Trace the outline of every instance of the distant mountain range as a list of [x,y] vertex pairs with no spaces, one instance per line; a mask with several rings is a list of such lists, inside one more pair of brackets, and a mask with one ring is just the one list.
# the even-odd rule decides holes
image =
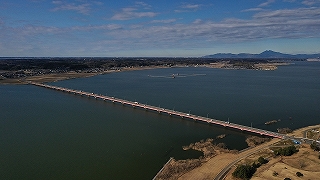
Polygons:
[[237,54],[227,53],[217,53],[217,54],[202,56],[205,58],[277,58],[294,59],[303,59],[316,58],[320,58],[320,53],[318,54],[296,54],[296,55],[280,53],[281,52],[276,52],[271,50],[267,50],[259,54],[241,53]]

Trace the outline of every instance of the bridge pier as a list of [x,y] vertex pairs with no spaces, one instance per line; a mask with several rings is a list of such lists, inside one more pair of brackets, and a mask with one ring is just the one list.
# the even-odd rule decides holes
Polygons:
[[208,118],[208,114],[207,113],[207,118],[194,115],[190,115],[190,110],[188,114],[183,112],[169,110],[162,108],[149,105],[145,104],[140,104],[136,102],[128,101],[124,99],[120,99],[112,97],[86,92],[78,90],[74,90],[65,88],[37,83],[30,82],[30,84],[37,86],[46,88],[71,94],[71,93],[77,95],[86,96],[89,98],[95,98],[96,100],[100,98],[102,100],[106,101],[108,100],[113,102],[111,103],[120,103],[124,106],[127,105],[130,107],[131,104],[134,108],[136,108],[140,107],[141,109],[144,108],[146,112],[147,111],[149,110],[153,112],[158,112],[159,114],[164,113],[170,114],[168,115],[170,116],[174,115],[177,117],[181,116],[181,120],[185,118],[189,120],[193,119],[195,121],[193,122],[200,121],[206,122],[211,125],[212,124],[219,125],[226,128],[226,127],[236,129],[243,131],[254,133],[261,135],[263,135],[282,139],[286,138],[290,138],[290,137],[274,132],[260,129],[254,128],[248,126],[244,126],[239,124],[232,123],[226,122],[220,120],[212,119]]

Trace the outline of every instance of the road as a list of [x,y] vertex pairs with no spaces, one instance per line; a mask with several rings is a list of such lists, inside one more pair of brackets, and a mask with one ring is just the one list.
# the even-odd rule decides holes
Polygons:
[[[215,180],[223,180],[230,170],[231,170],[232,166],[233,166],[241,160],[265,148],[267,148],[273,146],[273,144],[279,141],[278,139],[274,139],[264,145],[257,146],[257,147],[249,149],[239,154],[239,157],[234,160],[234,161],[230,163],[223,169],[220,172],[215,178]],[[305,129],[302,131],[303,137],[294,137],[296,136],[292,134],[288,137],[292,137],[289,139],[299,141],[305,143],[310,144],[316,140],[314,140],[306,138],[306,132],[310,130],[311,129],[319,128],[320,126],[318,125],[316,125],[314,126],[303,128],[301,129]],[[320,144],[319,140],[318,142],[317,140],[316,142]],[[300,133],[296,133],[294,134],[298,134]],[[298,131],[297,129],[296,131]]]
[[235,160],[230,163],[223,169],[220,172],[214,179],[215,180],[223,180],[228,173],[234,165],[243,159],[263,149],[267,148],[271,146],[275,143],[279,141],[278,139],[274,139],[264,144],[258,146],[247,150],[239,154],[239,155]]

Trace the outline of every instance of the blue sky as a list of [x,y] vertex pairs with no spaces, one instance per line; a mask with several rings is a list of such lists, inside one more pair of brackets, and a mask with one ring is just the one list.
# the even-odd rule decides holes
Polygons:
[[272,50],[290,54],[307,53],[320,53],[320,0],[237,0],[233,1],[221,0],[146,0],[142,1],[120,0],[0,0],[0,57],[13,56],[53,56],[57,57],[74,56],[120,57],[129,56],[141,57],[160,56],[178,57],[200,56],[217,53],[259,53],[265,50]]

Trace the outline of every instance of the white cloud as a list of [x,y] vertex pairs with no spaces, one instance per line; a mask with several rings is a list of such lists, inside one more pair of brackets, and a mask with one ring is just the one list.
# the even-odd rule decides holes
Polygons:
[[266,2],[262,3],[259,5],[257,6],[259,7],[263,7],[268,6],[276,0],[267,0]]
[[302,4],[306,5],[311,6],[315,4],[320,3],[320,1],[318,0],[303,0],[302,3]]
[[51,2],[54,4],[63,4],[63,2],[59,0],[55,0]]
[[200,19],[197,19],[192,23],[197,24],[203,23],[204,22]]
[[109,31],[115,30],[119,30],[123,27],[121,25],[115,24],[108,24],[106,25],[90,26],[77,26],[69,28],[70,31],[86,31],[103,30],[107,31],[111,30]]
[[319,19],[320,13],[320,8],[299,8],[297,9],[284,9],[280,10],[268,11],[258,13],[253,16],[255,18],[259,18],[270,19],[270,20],[274,19],[285,18],[288,20],[308,19]]
[[262,11],[265,9],[259,8],[249,8],[251,9],[247,9],[240,11],[243,12],[251,12],[258,11]]
[[[195,47],[212,47],[211,45],[217,42],[245,42],[269,39],[320,38],[320,7],[311,7],[309,8],[286,9],[276,10],[263,10],[251,11],[255,14],[249,19],[230,18],[219,21],[213,21],[197,19],[189,23],[175,22],[179,19],[164,19],[152,20],[148,23],[141,23],[125,25],[111,24],[75,26],[67,28],[46,26],[26,25],[15,26],[9,27],[6,19],[0,18],[0,45],[1,43],[0,52],[10,52],[14,53],[12,49],[19,49],[19,51],[27,53],[30,48],[39,48],[39,52],[57,53],[69,50],[73,52],[81,51],[84,55],[87,52],[99,53],[107,51],[120,51],[154,49],[168,49],[177,48],[183,49]],[[141,11],[137,8],[132,7],[130,8],[124,8],[113,16],[113,19],[122,20],[145,17],[155,17],[156,13],[149,11]],[[59,6],[65,4],[60,1],[54,1]],[[42,46],[46,47],[49,51],[41,50]],[[52,49],[56,48],[56,51],[49,52],[50,48]]]
[[183,12],[196,11],[200,9],[203,5],[201,4],[183,4],[183,5],[179,7],[180,8],[174,11],[176,12]]
[[[110,32],[110,35],[136,43],[151,46],[153,45],[162,47],[169,46],[182,46],[183,42],[191,40],[194,43],[199,43],[207,41],[216,41],[237,42],[264,39],[291,38],[297,38],[320,37],[320,8],[302,8],[298,9],[269,11],[256,13],[251,20],[233,19],[227,19],[219,22],[203,21],[199,19],[190,24],[161,25],[148,27],[144,27],[132,29],[123,29],[119,31],[114,31]],[[194,23],[198,24],[195,27]]]
[[199,4],[188,4],[181,6],[181,8],[188,9],[197,9],[201,7],[201,5]]
[[150,22],[152,23],[172,23],[177,21],[177,19],[164,19],[162,20],[154,20]]
[[145,9],[151,9],[152,7],[152,6],[144,2],[138,1],[134,3],[137,5],[135,6],[139,7],[143,7]]
[[94,4],[100,6],[104,4],[103,2],[99,1],[92,1]]
[[88,15],[91,10],[91,5],[88,3],[81,4],[69,3],[65,3],[61,1],[57,0],[51,2],[56,5],[58,6],[54,8],[53,7],[52,11],[76,11],[76,12],[81,14]]
[[121,8],[123,9],[119,12],[115,14],[110,18],[113,20],[126,20],[139,18],[148,17],[154,17],[158,14],[154,12],[147,12],[143,11],[139,12],[137,10],[139,9],[133,8]]

